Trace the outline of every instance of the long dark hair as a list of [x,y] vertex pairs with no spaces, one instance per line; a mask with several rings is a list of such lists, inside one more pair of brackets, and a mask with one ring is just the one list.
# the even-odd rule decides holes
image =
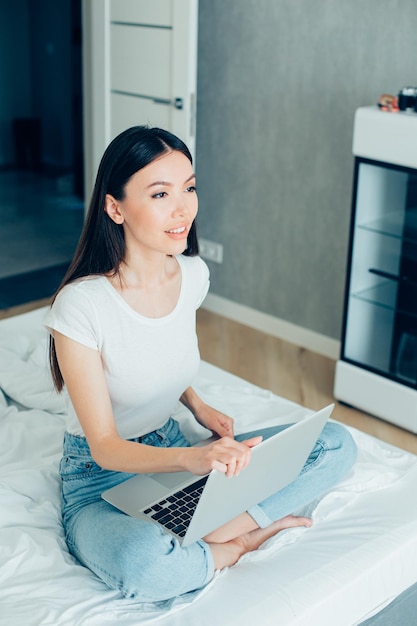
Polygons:
[[[106,194],[110,194],[117,200],[124,200],[125,186],[134,174],[164,154],[173,151],[178,151],[185,155],[192,164],[192,157],[187,147],[183,141],[168,131],[157,128],[150,128],[146,126],[136,126],[126,130],[113,139],[104,153],[98,169],[94,188],[84,226],[72,261],[54,297],[53,301],[64,286],[79,278],[91,275],[118,274],[126,253],[123,225],[115,223],[104,210]],[[54,340],[51,335],[49,352],[52,376],[56,389],[61,392],[64,383],[57,359]],[[195,220],[189,232],[186,249],[183,254],[187,256],[195,256],[199,251]]]

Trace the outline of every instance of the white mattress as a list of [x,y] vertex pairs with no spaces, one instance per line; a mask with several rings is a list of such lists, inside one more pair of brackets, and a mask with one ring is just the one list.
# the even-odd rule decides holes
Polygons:
[[[61,525],[58,466],[65,418],[64,400],[53,393],[46,363],[46,335],[41,325],[44,309],[0,322],[0,390],[0,450],[0,624],[19,626],[60,625],[104,626],[110,624],[133,626],[155,622],[163,626],[266,625],[353,626],[380,609],[417,580],[417,499],[415,495],[417,480],[417,458],[351,428],[359,449],[358,462],[348,478],[333,491],[305,509],[314,519],[313,528],[287,530],[263,546],[258,552],[247,555],[235,566],[223,572],[191,603],[179,602],[166,613],[153,612],[109,589],[68,554]],[[240,430],[298,419],[307,414],[304,409],[203,362],[196,386],[206,400],[234,417]],[[196,441],[204,431],[194,427],[186,409],[180,408],[177,415],[187,431]]]

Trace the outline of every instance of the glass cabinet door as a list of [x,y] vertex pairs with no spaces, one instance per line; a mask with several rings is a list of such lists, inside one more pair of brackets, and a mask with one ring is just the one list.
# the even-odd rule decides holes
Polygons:
[[342,344],[342,359],[353,363],[413,387],[417,387],[417,171],[361,158],[356,158],[350,251]]

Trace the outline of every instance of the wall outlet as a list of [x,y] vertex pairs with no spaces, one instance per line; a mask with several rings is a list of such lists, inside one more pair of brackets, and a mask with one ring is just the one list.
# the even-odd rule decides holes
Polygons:
[[199,238],[199,242],[200,254],[204,259],[218,263],[222,264],[223,260],[223,245],[218,243],[213,242],[207,239]]

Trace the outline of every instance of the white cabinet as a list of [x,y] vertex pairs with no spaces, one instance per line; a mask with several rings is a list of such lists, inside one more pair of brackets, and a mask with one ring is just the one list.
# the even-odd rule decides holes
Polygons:
[[382,112],[376,107],[367,107],[356,110],[353,143],[355,166],[352,205],[352,215],[346,287],[341,356],[337,364],[334,393],[336,398],[417,433],[417,113],[394,113]]

